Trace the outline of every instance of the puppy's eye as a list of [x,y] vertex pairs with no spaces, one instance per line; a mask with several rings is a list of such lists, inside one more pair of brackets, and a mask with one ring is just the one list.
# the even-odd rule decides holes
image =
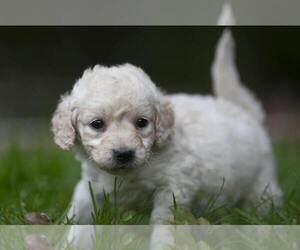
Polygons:
[[97,130],[104,129],[105,127],[105,122],[103,120],[99,119],[92,121],[89,125],[93,128]]
[[140,118],[138,119],[137,119],[135,124],[137,128],[145,128],[149,123],[150,122],[146,119],[144,118]]

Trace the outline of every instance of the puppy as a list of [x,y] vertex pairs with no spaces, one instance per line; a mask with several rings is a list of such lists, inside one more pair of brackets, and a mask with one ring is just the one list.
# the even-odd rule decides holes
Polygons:
[[115,176],[121,182],[117,202],[122,207],[137,206],[149,193],[152,207],[150,222],[154,224],[162,224],[170,222],[173,218],[171,210],[174,195],[178,204],[184,209],[190,209],[195,195],[200,191],[212,196],[222,190],[218,198],[234,204],[243,200],[245,206],[257,206],[264,200],[268,204],[267,209],[272,203],[276,206],[280,204],[282,193],[277,183],[272,148],[269,137],[264,126],[264,114],[258,101],[240,82],[234,60],[234,45],[230,30],[225,30],[218,44],[212,68],[212,72],[215,96],[188,95],[184,94],[166,95],[157,88],[147,74],[141,69],[129,64],[111,67],[97,65],[92,69],[87,69],[76,83],[70,93],[63,96],[52,119],[52,127],[55,142],[63,149],[68,150],[73,149],[82,164],[82,177],[76,187],[68,216],[74,218],[79,224],[90,224],[91,220],[92,205],[88,183],[91,183],[99,207],[103,199],[103,191],[110,193],[114,191]]

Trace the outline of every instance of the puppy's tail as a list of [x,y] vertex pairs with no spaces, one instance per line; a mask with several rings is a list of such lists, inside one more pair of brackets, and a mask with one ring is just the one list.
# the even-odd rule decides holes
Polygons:
[[264,112],[260,103],[255,97],[241,82],[238,70],[236,66],[235,59],[235,45],[233,37],[231,32],[227,27],[223,32],[219,40],[215,51],[215,55],[211,70],[213,85],[214,92],[217,97],[225,99],[243,108],[247,111],[257,120],[261,123],[263,123],[265,118]]

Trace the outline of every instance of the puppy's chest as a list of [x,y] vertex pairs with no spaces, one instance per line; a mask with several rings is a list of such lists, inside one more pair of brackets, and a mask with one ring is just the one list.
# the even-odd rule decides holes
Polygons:
[[153,198],[153,195],[155,191],[155,187],[153,183],[146,181],[138,180],[134,180],[136,181],[126,181],[121,182],[117,188],[116,193],[116,202],[119,206],[124,208],[139,209],[144,209],[148,207],[151,207]]

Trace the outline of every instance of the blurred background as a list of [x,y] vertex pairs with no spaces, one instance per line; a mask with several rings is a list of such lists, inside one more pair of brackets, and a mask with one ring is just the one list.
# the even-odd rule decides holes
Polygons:
[[[0,224],[25,224],[24,215],[29,212],[45,212],[53,223],[61,223],[70,201],[74,186],[80,177],[80,163],[75,160],[72,152],[66,152],[54,145],[50,128],[50,120],[61,94],[69,91],[85,69],[96,64],[114,65],[128,62],[142,67],[159,87],[170,93],[186,92],[207,95],[212,93],[210,70],[216,44],[222,32],[222,27],[112,27],[0,27]],[[274,144],[274,152],[278,167],[277,171],[279,182],[285,193],[284,207],[276,216],[272,213],[261,221],[248,215],[244,217],[229,208],[222,219],[225,224],[300,224],[300,167],[300,48],[300,27],[234,27],[233,32],[237,46],[237,64],[243,81],[261,100],[267,113],[267,125],[272,136]],[[220,217],[202,215],[212,223],[220,223]],[[130,220],[121,223],[132,223]]]
[[[147,72],[155,83],[169,93],[186,92],[190,93],[211,94],[211,85],[210,68],[214,54],[214,49],[222,31],[222,27],[108,27],[0,27],[0,148],[5,147],[14,140],[26,147],[33,145],[39,145],[42,140],[51,138],[50,127],[51,116],[56,107],[60,95],[71,89],[74,83],[86,68],[96,64],[113,65],[128,62],[141,67]],[[233,31],[237,46],[237,62],[243,82],[255,93],[262,102],[268,115],[268,126],[274,139],[288,138],[296,141],[300,141],[300,32],[300,27],[234,27]]]

